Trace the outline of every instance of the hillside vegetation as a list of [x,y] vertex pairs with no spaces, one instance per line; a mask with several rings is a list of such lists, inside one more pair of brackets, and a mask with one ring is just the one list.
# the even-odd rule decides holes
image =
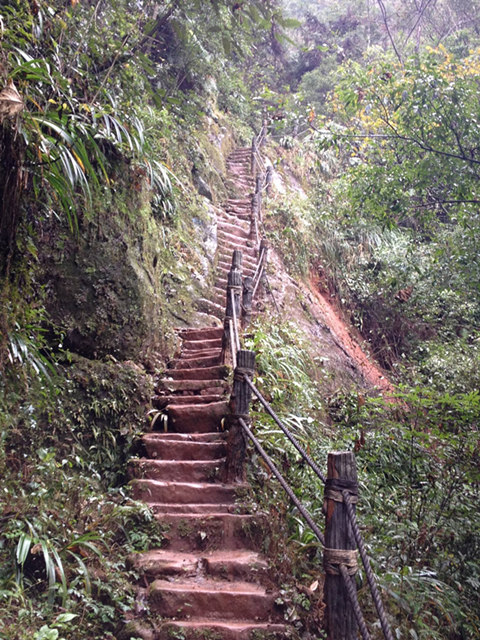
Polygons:
[[[226,176],[226,157],[235,146],[248,145],[266,115],[270,134],[265,152],[274,169],[273,192],[264,215],[265,231],[274,251],[268,278],[279,309],[268,299],[247,335],[247,346],[257,351],[257,384],[321,466],[331,449],[355,449],[361,484],[360,519],[396,638],[480,639],[480,439],[480,397],[479,148],[480,6],[475,0],[344,2],[195,0],[98,2],[13,0],[0,6],[0,475],[0,638],[15,640],[120,639],[126,615],[137,606],[127,554],[160,545],[165,532],[147,508],[129,498],[125,465],[149,419],[154,382],[175,350],[175,328],[205,322],[194,301],[209,295],[215,255],[214,211],[232,190]],[[317,590],[321,552],[312,534],[252,453],[249,474],[252,483],[270,490],[256,491],[259,507],[270,511],[274,526],[270,543],[289,618],[303,639],[320,637],[321,609]],[[386,399],[367,383],[330,334],[308,292],[312,282],[377,361],[396,390]],[[322,523],[323,493],[262,409],[254,405],[255,429],[313,515]],[[358,587],[374,637],[380,636],[361,575]],[[288,545],[279,535],[287,523]]]

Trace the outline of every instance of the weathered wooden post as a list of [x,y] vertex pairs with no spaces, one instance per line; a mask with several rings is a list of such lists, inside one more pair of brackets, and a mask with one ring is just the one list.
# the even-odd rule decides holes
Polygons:
[[255,249],[258,250],[259,234],[258,216],[259,208],[260,201],[258,192],[255,192],[252,197],[251,215],[250,226],[250,237],[254,244]]
[[328,640],[357,640],[357,625],[352,605],[342,576],[340,572],[340,564],[345,566],[350,578],[355,575],[358,569],[356,551],[356,544],[345,505],[343,501],[342,491],[347,490],[350,494],[352,504],[356,503],[358,499],[358,485],[355,458],[353,452],[334,452],[328,454],[327,480],[325,486],[325,508],[326,516],[324,562],[326,576],[325,581],[324,598],[326,606],[326,627]]
[[252,140],[251,161],[251,173],[255,178],[257,167],[257,160],[256,158],[258,150],[257,141],[256,137],[254,136]]
[[243,279],[243,283],[242,310],[242,328],[246,327],[250,324],[251,318],[254,285],[252,276],[247,276]]
[[[232,265],[227,277],[226,310],[225,309],[224,328],[221,358],[222,362],[225,362],[231,350],[231,323],[234,324],[233,328],[238,334],[239,322],[241,310],[242,278],[242,273],[241,269],[242,261],[242,252],[234,249],[232,257]],[[233,351],[236,352],[238,348],[238,344],[233,344]]]
[[255,297],[258,289],[262,297],[266,288],[267,280],[266,269],[268,254],[268,244],[264,237],[260,242],[259,253],[261,263],[259,267],[260,271],[258,274],[256,283],[255,283],[253,292],[252,297]]
[[273,166],[269,165],[266,170],[266,176],[265,180],[266,186],[266,193],[269,198],[271,194],[271,190],[273,179]]
[[229,417],[229,430],[227,442],[227,482],[241,482],[245,480],[246,437],[239,421],[241,417],[248,425],[250,421],[249,408],[252,392],[245,380],[245,375],[252,379],[254,374],[255,358],[255,352],[246,350],[238,350],[237,355],[237,365],[234,372],[234,380],[229,405],[231,413]]
[[255,191],[257,198],[257,216],[260,221],[262,217],[261,215],[262,209],[262,189],[264,182],[265,178],[262,172],[256,178],[256,187]]
[[268,128],[268,119],[264,113],[264,115],[262,123],[261,137],[260,146],[264,145],[266,140]]

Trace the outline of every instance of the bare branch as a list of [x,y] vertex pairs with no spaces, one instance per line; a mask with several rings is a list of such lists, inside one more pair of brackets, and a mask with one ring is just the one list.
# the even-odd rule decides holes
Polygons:
[[380,8],[382,15],[385,27],[393,48],[398,59],[401,65],[403,66],[403,62],[400,54],[397,48],[391,32],[388,23],[388,19],[385,7],[383,0],[376,0]]

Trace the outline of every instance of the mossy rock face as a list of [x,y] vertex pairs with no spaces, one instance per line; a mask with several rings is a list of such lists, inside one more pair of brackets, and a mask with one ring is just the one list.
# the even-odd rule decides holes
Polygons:
[[188,321],[199,286],[191,276],[191,269],[197,266],[194,261],[196,236],[192,233],[187,243],[178,242],[172,248],[165,244],[165,235],[170,232],[169,223],[155,220],[148,204],[126,201],[122,210],[102,212],[95,224],[81,228],[81,236],[74,241],[55,229],[50,240],[50,247],[43,252],[43,283],[48,292],[47,308],[51,318],[63,336],[63,346],[71,351],[92,359],[112,355],[119,360],[132,359],[148,360],[152,353],[165,353],[170,350],[166,344],[173,334],[171,327]]
[[70,256],[60,265],[55,265],[52,275],[55,295],[50,311],[52,318],[66,330],[65,348],[90,358],[98,358],[110,353],[119,358],[128,358],[139,352],[143,340],[148,338],[149,329],[148,320],[145,316],[145,298],[152,295],[152,288],[142,275],[131,253],[131,249],[124,240],[119,239],[115,241],[101,242],[95,241],[85,246],[75,255]]

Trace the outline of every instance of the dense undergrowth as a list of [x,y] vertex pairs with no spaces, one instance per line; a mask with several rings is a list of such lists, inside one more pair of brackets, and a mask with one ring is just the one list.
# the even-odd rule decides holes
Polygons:
[[[257,325],[250,346],[258,352],[257,384],[282,420],[321,468],[325,469],[328,451],[355,450],[361,497],[358,507],[358,517],[375,573],[382,590],[395,636],[425,638],[476,638],[480,629],[477,604],[479,584],[478,563],[480,521],[478,516],[480,452],[476,427],[480,418],[480,398],[477,392],[443,393],[420,387],[399,389],[394,403],[367,397],[356,392],[336,394],[319,402],[318,370],[301,338],[290,324],[282,327],[263,321]],[[253,449],[250,456],[250,473],[260,489],[256,492],[262,508],[267,510],[274,525],[272,539],[266,541],[280,575],[291,574],[293,579],[284,585],[284,595],[289,619],[308,637],[309,624],[318,622],[321,594],[322,548],[295,508],[287,508],[282,490]],[[253,402],[253,423],[257,436],[317,523],[323,525],[323,486],[268,415]],[[372,629],[376,629],[376,613],[371,602],[364,575],[361,571],[358,579],[360,599]],[[379,628],[372,637],[382,637]],[[288,544],[284,539],[287,522]],[[259,490],[266,485],[268,492]]]

